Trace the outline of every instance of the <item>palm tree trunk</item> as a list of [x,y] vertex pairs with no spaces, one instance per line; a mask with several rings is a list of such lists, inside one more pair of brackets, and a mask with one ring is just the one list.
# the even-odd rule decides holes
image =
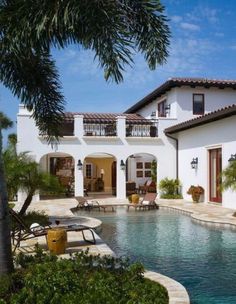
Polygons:
[[27,209],[31,203],[33,196],[35,191],[31,192],[27,195],[27,197],[24,202],[23,206],[22,206],[20,211],[19,213],[20,215],[24,215]]
[[8,202],[6,182],[4,172],[4,167],[2,155],[2,136],[1,121],[0,123],[0,275],[5,273],[9,273],[14,270],[13,269],[13,263],[11,246],[10,225],[10,221],[8,209]]

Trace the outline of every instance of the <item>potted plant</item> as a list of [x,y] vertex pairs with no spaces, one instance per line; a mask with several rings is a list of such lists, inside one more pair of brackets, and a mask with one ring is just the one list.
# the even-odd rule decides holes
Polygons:
[[200,197],[203,193],[204,195],[204,191],[203,187],[199,186],[199,185],[197,186],[191,185],[187,192],[187,194],[190,194],[191,195],[194,202],[198,203],[200,199]]

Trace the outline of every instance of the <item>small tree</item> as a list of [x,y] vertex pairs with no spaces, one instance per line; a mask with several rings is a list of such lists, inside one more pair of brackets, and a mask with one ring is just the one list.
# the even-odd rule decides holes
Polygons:
[[232,161],[223,171],[221,177],[222,175],[222,190],[226,190],[230,188],[231,190],[236,191],[236,161]]

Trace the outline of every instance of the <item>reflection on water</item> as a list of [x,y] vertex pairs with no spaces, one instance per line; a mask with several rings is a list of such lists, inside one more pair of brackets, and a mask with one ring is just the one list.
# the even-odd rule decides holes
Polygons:
[[120,208],[116,213],[106,213],[90,212],[89,216],[97,217],[103,221],[101,237],[118,255],[127,256],[133,261],[140,261],[144,264],[146,268],[162,273],[175,279],[183,284],[187,289],[191,298],[191,303],[200,304],[232,304],[236,302],[236,233],[229,230],[223,230],[212,228],[206,228],[197,224],[192,222],[190,217],[166,210],[162,210],[141,212],[126,212],[124,208]]

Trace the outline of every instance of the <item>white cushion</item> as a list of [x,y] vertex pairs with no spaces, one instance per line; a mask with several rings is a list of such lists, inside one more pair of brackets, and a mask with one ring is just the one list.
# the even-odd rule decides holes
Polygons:
[[31,230],[34,231],[40,230],[44,227],[40,226],[40,224],[36,223],[32,223],[30,227]]
[[151,203],[148,201],[143,201],[142,204],[145,205],[149,205]]

